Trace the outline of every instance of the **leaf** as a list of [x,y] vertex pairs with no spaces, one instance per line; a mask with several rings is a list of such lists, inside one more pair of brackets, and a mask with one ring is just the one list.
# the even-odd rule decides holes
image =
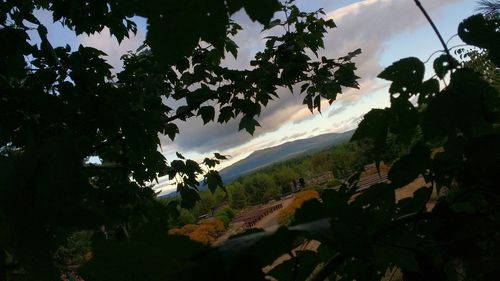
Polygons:
[[421,86],[419,95],[418,100],[419,105],[427,104],[433,96],[434,96],[439,93],[440,88],[438,79],[431,78],[431,79],[424,81]]
[[254,119],[245,115],[241,120],[239,124],[239,130],[245,129],[246,131],[252,135],[253,135],[256,126],[259,126],[260,128],[260,124]]
[[303,250],[301,251],[297,251],[294,257],[285,261],[274,268],[268,274],[274,277],[278,280],[308,280],[308,278],[316,267],[323,261],[320,257],[315,251],[307,250]]
[[220,160],[226,160],[227,158],[227,156],[226,155],[222,155],[219,153],[214,153],[215,158],[216,158]]
[[276,26],[281,25],[281,20],[279,19],[275,19],[269,22],[269,23],[265,25],[264,30],[268,30],[271,29]]
[[309,200],[303,203],[301,207],[295,211],[294,218],[292,225],[303,224],[301,223],[306,223],[324,218],[328,216],[326,212],[324,207],[318,200],[314,199],[315,200]]
[[216,165],[220,163],[221,162],[215,159],[207,158],[205,158],[203,162],[206,165],[210,168],[212,168],[216,166]]
[[407,94],[405,93],[413,94],[417,93],[423,80],[424,76],[425,67],[423,63],[417,58],[413,57],[408,57],[400,60],[394,63],[390,66],[385,69],[378,77],[393,82],[390,87],[389,92],[392,94],[400,93],[401,94]]
[[[264,25],[268,25],[272,18],[275,12],[279,11],[281,7],[280,1],[275,0],[243,0],[245,10],[251,20],[259,22]],[[231,2],[235,0],[229,1]]]
[[453,106],[451,106],[454,102],[449,89],[445,89],[430,101],[426,109],[422,114],[421,126],[424,137],[431,140],[440,140],[445,136],[456,130],[457,125]]
[[163,133],[167,135],[172,141],[175,139],[176,134],[180,133],[179,132],[179,130],[176,124],[172,123],[167,123],[164,128]]
[[181,197],[181,206],[182,208],[191,209],[195,206],[196,202],[200,200],[201,199],[198,192],[194,189],[184,186],[180,186],[179,190]]
[[366,139],[370,139],[374,141],[374,149],[373,151],[377,161],[379,161],[381,156],[385,149],[385,145],[387,137],[388,129],[388,125],[389,119],[387,110],[377,109],[373,109],[366,114],[353,135],[351,141],[361,140]]
[[229,106],[225,106],[225,107],[220,108],[220,114],[219,112],[218,122],[221,123],[226,123],[234,117],[233,110],[233,108]]
[[187,58],[183,58],[179,60],[176,65],[177,70],[181,73],[183,72],[190,67],[190,63],[188,59]]
[[416,144],[412,149],[409,154],[405,155],[395,162],[388,173],[388,177],[394,187],[398,188],[406,185],[413,181],[421,174],[425,173],[425,171],[430,165],[430,149],[422,144]]
[[[162,229],[152,229],[150,235],[143,235],[150,239],[124,241],[120,242],[112,239],[106,240],[100,240],[93,243],[92,258],[89,263],[79,269],[79,273],[87,280],[101,280],[106,281],[121,280],[125,281],[142,280],[186,280],[185,271],[194,270],[196,266],[191,260],[197,256],[207,251],[207,247],[199,243],[191,241],[188,237],[176,235],[166,235]],[[164,234],[158,235],[154,231]]]
[[391,220],[395,206],[396,201],[394,187],[386,183],[380,183],[371,186],[371,187],[365,190],[358,196],[357,196],[352,204],[366,210],[368,212],[373,212],[376,214],[371,217],[372,222],[370,222],[370,226],[371,225],[375,224],[377,228],[384,225]]
[[183,155],[178,152],[176,152],[176,156],[179,158],[184,160],[185,158]]
[[412,141],[416,133],[419,120],[419,114],[417,110],[413,104],[407,99],[402,97],[398,98],[391,98],[390,119],[390,132],[395,134],[397,141],[409,145]]
[[321,97],[322,96],[318,95],[314,98],[314,108],[317,108],[318,112],[322,113],[321,112]]
[[148,44],[158,60],[163,66],[168,66],[174,64],[179,59],[184,56],[188,56],[196,46],[199,40],[199,32],[194,22],[181,20],[178,15],[169,19],[175,22],[177,17],[179,21],[184,23],[182,24],[170,24],[165,18],[148,18],[148,31],[146,37],[146,43]]
[[374,245],[372,247],[377,259],[381,262],[385,261],[390,264],[395,264],[400,268],[406,270],[414,272],[421,272],[421,271],[415,258],[414,252],[410,250],[398,247],[382,246]]
[[263,265],[269,265],[279,257],[283,254],[289,251],[299,245],[305,240],[300,236],[304,233],[297,231],[293,231],[283,227],[280,227],[273,235],[265,237],[255,243],[248,251],[248,253],[260,259]]
[[238,47],[234,41],[228,39],[226,42],[225,48],[227,52],[231,53],[235,60],[236,58],[237,60],[237,56],[238,52],[237,49]]
[[198,111],[198,117],[200,114],[205,125],[206,124],[209,122],[214,120],[215,116],[215,111],[214,107],[210,106],[202,106]]
[[212,193],[214,193],[219,186],[221,189],[225,189],[224,186],[222,179],[220,175],[217,171],[211,170],[205,175],[205,182]]
[[434,70],[437,76],[441,79],[445,78],[446,73],[454,68],[459,65],[457,61],[453,58],[451,58],[452,62],[449,61],[450,57],[446,54],[442,54],[442,55],[435,59],[433,64]]
[[356,70],[354,63],[348,63],[340,65],[339,69],[335,71],[334,76],[338,84],[342,86],[347,87],[358,89],[359,89],[359,85],[357,81],[359,77],[355,75],[354,70]]
[[397,204],[398,214],[402,215],[413,214],[411,213],[421,212],[425,207],[431,197],[433,189],[432,187],[428,187],[422,186],[413,193],[413,197],[409,197],[399,200]]
[[465,43],[476,46],[480,48],[487,49],[490,60],[498,66],[500,66],[500,21],[498,17],[489,19],[485,19],[481,13],[468,18],[458,25],[458,34]]
[[468,44],[476,46],[482,48],[487,48],[490,46],[490,42],[492,38],[490,36],[495,34],[494,26],[490,25],[481,13],[470,17],[461,22],[458,27],[458,34],[461,40]]

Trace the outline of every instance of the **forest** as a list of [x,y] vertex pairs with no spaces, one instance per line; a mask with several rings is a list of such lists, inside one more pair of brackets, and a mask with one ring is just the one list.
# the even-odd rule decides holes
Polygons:
[[[463,19],[457,27],[457,36],[467,45],[450,49],[420,0],[409,1],[427,20],[442,48],[433,55],[431,69],[415,56],[398,59],[377,75],[388,83],[389,107],[370,110],[361,120],[350,142],[318,153],[269,167],[225,185],[216,169],[228,156],[216,153],[201,160],[188,159],[178,152],[175,160],[162,155],[160,134],[174,141],[182,133],[177,123],[200,117],[204,124],[237,121],[239,129],[252,135],[260,124],[257,120],[270,101],[280,98],[280,88],[301,96],[303,105],[312,112],[322,112],[322,100],[331,104],[348,89],[360,89],[355,58],[363,52],[357,48],[338,58],[317,55],[325,46],[324,35],[337,25],[325,16],[324,10],[301,11],[292,0],[132,1],[7,0],[0,3],[0,239],[0,280],[222,280],[383,280],[389,272],[399,271],[401,280],[497,280],[500,272],[500,203],[498,177],[500,169],[500,1],[478,0],[478,13]],[[288,193],[291,179],[310,176],[330,170],[334,175],[330,188],[311,188],[300,195],[292,215],[273,233],[252,230],[218,245],[210,245],[240,209],[274,199]],[[101,50],[80,45],[76,50],[53,39],[37,15],[38,10],[50,11],[53,22],[58,22],[74,35],[106,31],[119,42],[138,31],[134,17],[142,17],[148,22],[144,45],[122,57],[123,69],[115,73]],[[265,46],[254,55],[247,69],[232,69],[221,64],[226,56],[238,57],[239,47],[233,38],[243,29],[231,16],[240,10],[274,34],[265,38]],[[379,169],[389,163],[388,180],[358,191],[359,170],[371,162]],[[178,200],[159,199],[152,183],[165,176],[175,182]],[[395,194],[400,188],[420,177],[426,181],[412,196],[398,201]],[[213,215],[219,220],[195,224],[200,217],[222,202],[229,204]],[[434,193],[442,194],[431,210],[427,206]],[[165,99],[175,100],[177,107],[166,105]],[[200,180],[209,190],[200,192]],[[275,264],[285,254],[290,258]]]

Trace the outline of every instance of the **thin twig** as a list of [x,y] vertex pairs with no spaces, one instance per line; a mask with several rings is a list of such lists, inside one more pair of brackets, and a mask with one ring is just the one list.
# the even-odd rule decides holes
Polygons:
[[442,36],[434,23],[427,12],[422,5],[419,0],[414,0],[414,1],[417,6],[421,11],[424,15],[432,27],[434,31],[438,37],[447,55],[449,62],[450,66],[453,65],[453,57],[452,57],[448,48]]

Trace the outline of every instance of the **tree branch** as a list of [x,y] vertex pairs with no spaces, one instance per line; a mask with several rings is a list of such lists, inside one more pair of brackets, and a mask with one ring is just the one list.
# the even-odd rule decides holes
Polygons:
[[427,12],[424,8],[419,0],[414,0],[414,1],[417,6],[421,11],[424,15],[432,27],[434,31],[438,37],[447,55],[449,61],[450,67],[453,63],[453,59],[447,46],[442,36],[434,23]]

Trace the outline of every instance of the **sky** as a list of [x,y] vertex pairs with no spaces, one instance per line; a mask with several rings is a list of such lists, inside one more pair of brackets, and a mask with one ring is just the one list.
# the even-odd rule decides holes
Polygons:
[[[354,60],[358,69],[356,73],[360,78],[360,89],[347,89],[330,107],[326,101],[322,105],[322,113],[311,113],[302,102],[303,97],[297,93],[292,95],[289,90],[279,89],[280,99],[270,102],[258,119],[262,127],[257,127],[253,137],[245,131],[238,131],[238,119],[225,124],[211,123],[205,126],[199,117],[177,123],[181,132],[172,143],[167,137],[161,136],[162,150],[168,161],[176,160],[175,151],[195,160],[200,160],[216,152],[232,156],[217,167],[220,169],[244,158],[254,151],[286,142],[332,132],[341,132],[355,128],[364,114],[373,108],[383,108],[389,106],[388,83],[375,77],[393,62],[405,57],[414,56],[425,62],[434,52],[442,48],[432,29],[412,0],[298,0],[296,4],[304,11],[312,11],[322,7],[327,17],[335,21],[337,28],[330,30],[325,37],[325,48],[319,55],[336,58],[358,48],[362,48],[362,54]],[[136,18],[139,29],[136,35],[132,35],[120,44],[105,30],[99,34],[76,36],[58,24],[52,24],[50,14],[41,10],[38,15],[49,28],[49,40],[55,45],[69,44],[74,50],[80,44],[101,49],[108,54],[107,60],[118,72],[121,67],[120,56],[129,51],[136,50],[144,40],[146,32],[146,23],[144,19]],[[420,0],[446,40],[451,39],[448,46],[452,47],[461,43],[455,35],[459,23],[474,12],[475,0]],[[230,56],[222,63],[229,67],[240,68],[249,68],[249,62],[258,51],[264,48],[262,25],[251,21],[244,11],[239,11],[231,17],[244,28],[234,39],[240,47],[237,61]],[[161,178],[157,189],[164,191],[176,188]],[[426,64],[428,69],[432,69],[432,61]]]

